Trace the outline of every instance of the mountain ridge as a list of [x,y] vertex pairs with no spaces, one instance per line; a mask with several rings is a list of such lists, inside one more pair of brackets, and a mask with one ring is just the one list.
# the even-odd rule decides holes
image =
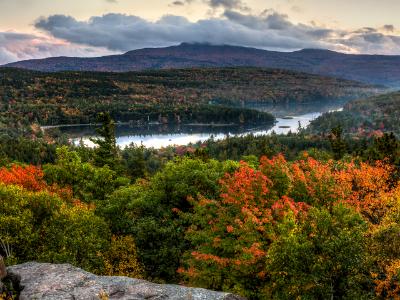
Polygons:
[[13,67],[39,71],[53,72],[60,71],[86,71],[119,72],[138,71],[152,69],[175,69],[207,67],[251,67],[274,68],[310,73],[320,75],[336,77],[374,84],[381,84],[400,88],[400,56],[388,55],[347,54],[324,49],[306,49],[290,52],[283,52],[264,50],[256,48],[228,45],[195,44],[183,43],[179,45],[160,48],[146,48],[129,51],[125,53],[98,57],[69,57],[63,56],[21,61],[4,65],[6,67]]

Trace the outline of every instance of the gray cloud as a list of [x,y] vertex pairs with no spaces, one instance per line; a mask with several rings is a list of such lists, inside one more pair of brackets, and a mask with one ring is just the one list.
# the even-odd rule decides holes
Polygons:
[[190,42],[220,44],[230,44],[282,50],[292,50],[310,47],[324,47],[324,43],[310,37],[313,29],[302,25],[295,25],[289,22],[286,16],[275,14],[260,16],[247,15],[231,11],[225,11],[225,18],[213,18],[200,20],[196,22],[192,22],[183,17],[167,15],[154,22],[148,21],[136,16],[117,14],[109,14],[99,17],[94,17],[87,21],[79,21],[71,17],[60,15],[54,15],[38,21],[35,26],[57,38],[64,39],[73,43],[84,44],[97,47],[102,46],[112,50],[125,51],[143,47],[172,45],[182,42]]
[[[210,8],[215,9],[221,8],[230,10],[234,9],[242,11],[250,11],[249,7],[244,4],[242,0],[201,0],[201,2],[202,2],[209,6]],[[191,4],[197,0],[177,0],[171,3],[173,4],[171,5],[180,6]]]
[[214,8],[218,8],[223,7],[221,8],[232,10],[230,9],[248,10],[248,7],[240,0],[206,0],[206,2],[210,7]]
[[394,25],[388,24],[387,24],[383,26],[383,29],[386,31],[390,32],[394,32],[395,30],[395,29]]
[[[312,22],[310,24],[294,23],[285,15],[272,10],[266,10],[259,15],[239,10],[237,5],[241,5],[241,1],[214,0],[213,5],[224,7],[222,15],[207,18],[194,22],[181,16],[171,15],[166,15],[155,21],[150,21],[134,15],[114,14],[93,17],[85,21],[78,20],[72,17],[63,15],[54,15],[37,20],[34,26],[45,34],[40,36],[27,34],[8,32],[0,32],[0,64],[17,60],[55,56],[93,56],[122,52],[145,47],[156,47],[174,45],[182,42],[195,43],[226,44],[238,45],[272,50],[291,51],[306,48],[324,48],[339,51],[354,53],[389,54],[400,54],[400,36],[396,35],[396,28],[392,25],[385,25],[379,28],[366,27],[355,30],[346,30],[322,27]],[[175,0],[184,2],[197,0]]]
[[185,5],[185,2],[181,1],[175,1],[170,4],[177,6],[181,6]]
[[[196,22],[192,22],[182,16],[167,15],[154,22],[133,15],[111,14],[94,17],[86,21],[80,21],[66,15],[55,15],[38,20],[35,24],[36,28],[44,31],[57,38],[66,40],[72,43],[81,44],[96,47],[105,47],[114,51],[125,51],[145,47],[167,46],[183,42],[187,42],[240,45],[268,49],[288,51],[304,48],[325,48],[333,50],[350,52],[394,54],[400,54],[399,36],[386,34],[392,27],[373,28],[367,27],[352,31],[319,27],[314,24],[296,24],[290,21],[288,16],[274,11],[268,10],[258,15],[226,9],[222,16],[203,19]],[[241,2],[226,1],[216,1],[215,5],[236,5]]]

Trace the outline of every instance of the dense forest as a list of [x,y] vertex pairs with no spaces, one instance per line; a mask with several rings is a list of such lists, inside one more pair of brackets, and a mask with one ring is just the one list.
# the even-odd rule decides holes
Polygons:
[[94,123],[99,112],[108,111],[115,120],[140,124],[148,122],[171,123],[228,123],[241,124],[272,123],[273,117],[267,113],[255,112],[239,106],[247,102],[278,103],[319,101],[354,98],[371,94],[381,90],[381,88],[350,81],[280,70],[247,68],[205,69],[197,69],[117,73],[74,72],[44,73],[4,68],[0,70],[0,129],[9,133],[15,131],[19,134],[26,135],[38,133],[37,124],[48,125],[87,123]]
[[[0,196],[0,254],[5,257],[8,265],[32,260],[59,263],[68,262],[97,274],[129,276],[159,282],[177,283],[232,292],[253,299],[396,299],[400,289],[399,267],[400,197],[399,191],[400,143],[392,133],[371,139],[352,139],[343,135],[340,128],[334,128],[327,137],[310,135],[304,129],[297,134],[282,135],[231,137],[221,141],[212,140],[194,145],[159,149],[148,149],[134,145],[121,150],[115,143],[115,124],[108,114],[102,114],[98,134],[102,137],[93,140],[97,147],[48,144],[39,138],[31,142],[24,137],[1,139]],[[11,294],[14,287],[8,287]]]
[[351,101],[345,105],[343,111],[329,113],[325,114],[316,120],[311,124],[309,129],[313,132],[320,132],[325,133],[329,132],[331,128],[336,127],[340,125],[346,133],[350,133],[354,135],[362,135],[381,134],[381,132],[393,132],[398,136],[400,133],[400,91],[386,94],[369,97]]
[[[353,82],[277,70],[229,69],[153,71],[121,74],[105,73],[43,73],[10,69],[0,69],[0,254],[8,265],[32,261],[72,264],[97,274],[141,278],[160,283],[174,283],[230,292],[252,299],[397,299],[400,295],[400,185],[400,142],[396,134],[396,93],[350,102],[342,112],[329,113],[314,121],[310,129],[300,127],[298,133],[261,135],[229,136],[221,140],[212,139],[194,144],[154,149],[132,144],[124,149],[117,147],[115,132],[117,123],[123,121],[141,125],[147,122],[165,123],[268,124],[274,121],[272,115],[242,108],[242,104],[248,102],[285,103],[363,97],[382,90]],[[90,123],[99,123],[96,138],[90,138],[96,147],[71,144],[63,136],[50,138],[41,131],[39,125]],[[356,124],[365,115],[375,124],[385,121],[379,134],[348,135],[348,128],[364,128]],[[6,284],[4,298],[11,299],[17,295],[19,287]]]

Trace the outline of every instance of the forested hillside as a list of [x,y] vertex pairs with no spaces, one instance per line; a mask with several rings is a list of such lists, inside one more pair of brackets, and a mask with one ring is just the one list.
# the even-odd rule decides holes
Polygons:
[[169,123],[173,122],[190,123],[231,123],[238,124],[271,123],[273,119],[269,114],[238,108],[221,107],[221,105],[239,105],[245,102],[278,103],[296,103],[353,98],[377,92],[381,88],[350,81],[280,70],[241,68],[213,69],[196,69],[118,73],[63,72],[59,73],[45,73],[6,68],[0,70],[0,127],[4,129],[18,128],[33,124],[48,125],[86,123],[94,122],[99,112],[108,111],[116,121],[129,121],[139,124],[150,122]]
[[346,54],[322,49],[307,49],[291,52],[281,52],[227,45],[195,44],[184,43],[180,45],[163,48],[149,48],[130,51],[124,54],[90,58],[68,57],[54,57],[42,59],[23,61],[9,64],[8,66],[42,71],[97,71],[120,72],[134,71],[150,69],[167,69],[212,67],[216,68],[227,67],[253,67],[276,68],[343,78],[376,84],[381,84],[400,87],[400,56]]
[[345,132],[358,135],[365,135],[383,132],[393,132],[399,135],[400,133],[400,92],[396,92],[392,93],[380,95],[352,101],[347,104],[341,112],[334,112],[325,114],[316,120],[311,124],[310,129],[313,132],[329,132],[333,127],[341,126]]

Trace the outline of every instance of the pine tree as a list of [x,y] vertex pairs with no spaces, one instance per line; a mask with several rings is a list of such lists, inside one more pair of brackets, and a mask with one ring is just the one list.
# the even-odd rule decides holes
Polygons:
[[120,161],[118,157],[118,149],[116,144],[115,129],[115,122],[111,117],[109,113],[100,113],[98,117],[98,122],[101,122],[102,124],[100,128],[96,129],[96,131],[99,136],[98,138],[93,138],[90,140],[98,146],[95,150],[94,165],[101,167],[107,165],[114,170],[120,166]]
[[333,152],[333,156],[335,160],[340,160],[345,154],[348,148],[346,143],[343,139],[343,131],[340,125],[332,129],[329,137],[330,145],[331,143],[331,148]]

